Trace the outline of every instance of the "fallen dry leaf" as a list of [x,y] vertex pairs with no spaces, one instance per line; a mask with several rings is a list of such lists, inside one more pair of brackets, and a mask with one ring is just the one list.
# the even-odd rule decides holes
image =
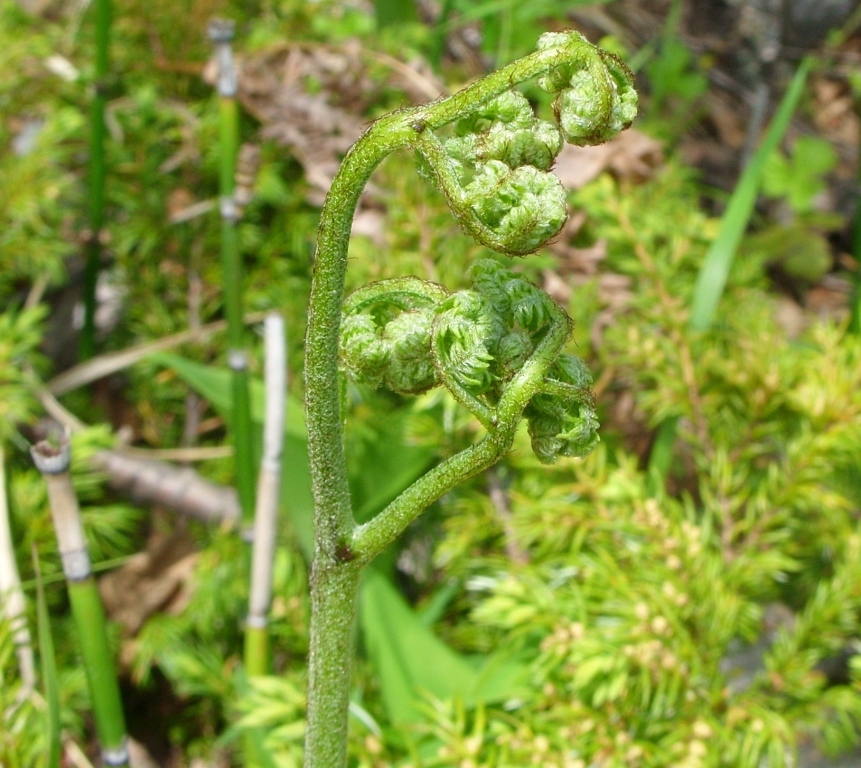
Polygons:
[[101,577],[99,581],[100,591],[108,618],[121,624],[127,634],[134,636],[148,618],[158,612],[176,613],[184,607],[190,595],[189,583],[198,555],[194,547],[194,542],[188,534],[179,531],[167,536],[153,537],[145,550],[132,557],[121,567]]
[[841,320],[846,317],[849,311],[849,302],[852,291],[850,283],[845,279],[837,275],[829,274],[824,276],[820,283],[809,290],[804,297],[804,308],[822,320]]
[[592,181],[605,171],[613,174],[616,178],[640,182],[649,179],[663,160],[663,152],[660,142],[634,129],[630,129],[621,133],[616,139],[596,147],[578,147],[566,144],[557,159],[554,171],[567,189],[579,189]]
[[362,133],[364,120],[361,115],[367,103],[361,99],[371,89],[357,42],[352,42],[337,50],[319,46],[281,46],[244,58],[240,68],[238,97],[244,108],[261,123],[260,138],[273,140],[288,147],[302,165],[309,183],[319,193],[327,191],[343,156]]
[[[381,91],[392,87],[400,89],[411,102],[420,103],[440,95],[443,88],[432,74],[428,65],[420,61],[406,63],[385,55],[369,51],[354,39],[338,46],[294,42],[274,47],[243,58],[239,65],[239,99],[245,109],[261,123],[260,136],[288,147],[302,166],[311,188],[309,203],[320,205],[345,154],[369,123],[368,110],[379,101]],[[384,66],[388,71],[387,77],[370,76],[368,67],[373,63]]]
[[823,77],[814,82],[815,106],[812,114],[814,124],[826,138],[835,143],[856,146],[861,138],[861,122],[855,108],[855,101],[848,83],[842,80],[831,79]]
[[573,286],[553,270],[546,269],[542,271],[542,283],[541,288],[548,294],[561,306],[567,306],[573,292]]
[[798,338],[808,325],[808,320],[802,307],[793,299],[787,296],[782,296],[777,299],[774,308],[774,317],[776,322],[784,331],[788,339],[794,340]]
[[[720,144],[728,148],[739,150],[744,146],[747,136],[747,114],[739,111],[738,104],[723,92],[717,91],[710,95],[705,105],[706,111],[705,119],[711,122]],[[695,140],[695,136],[686,138],[690,140]]]

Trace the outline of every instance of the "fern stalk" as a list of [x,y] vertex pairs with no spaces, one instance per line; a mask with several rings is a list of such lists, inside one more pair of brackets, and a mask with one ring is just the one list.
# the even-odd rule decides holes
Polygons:
[[239,115],[236,97],[237,81],[231,45],[234,35],[233,21],[215,20],[210,23],[208,31],[215,48],[218,75],[217,88],[219,97],[220,153],[219,177],[221,230],[221,251],[228,344],[228,365],[232,372],[232,434],[235,453],[235,476],[245,523],[252,521],[254,508],[255,470],[248,373],[248,355],[245,347],[242,302],[243,274],[237,228],[239,213],[235,198],[235,178],[239,141]]
[[79,648],[90,692],[97,734],[102,747],[102,759],[106,766],[127,766],[129,761],[126,743],[126,730],[120,692],[107,631],[107,623],[97,584],[92,571],[77,500],[70,475],[71,448],[67,437],[63,437],[56,447],[45,440],[30,448],[34,462],[46,482],[51,512],[59,547],[73,618],[80,643]]
[[[571,333],[571,321],[545,293],[491,261],[474,264],[475,290],[449,294],[442,287],[407,277],[360,288],[344,306],[345,273],[352,220],[361,191],[380,162],[392,152],[409,147],[420,155],[422,173],[440,187],[461,227],[481,243],[504,253],[522,255],[534,251],[560,230],[566,215],[564,190],[549,170],[564,140],[580,144],[602,143],[629,125],[637,109],[631,74],[623,64],[573,32],[544,35],[539,50],[443,100],[390,114],[373,123],[348,153],[330,188],[321,215],[306,342],[306,418],[315,513],[315,552],[311,576],[311,631],[305,768],[345,767],[353,629],[361,568],[386,548],[430,504],[466,479],[490,466],[509,450],[522,417],[529,418],[533,447],[543,461],[588,452],[597,440],[585,366],[560,354]],[[486,427],[485,437],[428,472],[364,526],[355,525],[348,486],[339,393],[339,356],[355,379],[409,394],[442,385]],[[513,88],[536,76],[541,87],[557,96],[554,111],[559,125],[535,119],[528,101]],[[458,129],[452,139],[437,138],[435,131],[457,121]],[[394,309],[404,312],[384,329],[376,324]]]

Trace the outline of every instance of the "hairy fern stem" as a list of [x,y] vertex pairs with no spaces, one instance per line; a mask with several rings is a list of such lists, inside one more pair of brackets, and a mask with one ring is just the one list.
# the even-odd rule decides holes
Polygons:
[[[342,768],[347,763],[347,725],[354,616],[361,569],[395,539],[425,508],[464,480],[494,464],[511,446],[520,420],[526,417],[534,450],[542,461],[587,453],[597,441],[597,427],[585,364],[561,352],[571,334],[571,321],[543,291],[492,261],[476,262],[471,271],[475,289],[453,293],[414,278],[394,279],[361,289],[345,304],[345,275],[351,226],[360,193],[374,170],[389,153],[408,147],[418,152],[420,173],[441,188],[461,227],[480,243],[503,253],[522,255],[535,251],[558,232],[565,220],[565,194],[560,182],[548,172],[564,140],[579,144],[602,143],[629,125],[637,109],[630,71],[617,59],[587,42],[580,34],[573,32],[542,35],[537,51],[443,100],[393,113],[374,122],[349,152],[334,180],[321,213],[306,344],[306,414],[315,516],[315,557],[311,576],[312,610],[305,768]],[[338,381],[341,376],[411,395],[441,385],[486,428],[486,437],[426,473],[367,524],[357,527],[352,513],[344,452]],[[555,95],[555,123],[536,119],[527,100],[513,88],[537,76],[541,87]],[[453,124],[447,135],[436,133]]]

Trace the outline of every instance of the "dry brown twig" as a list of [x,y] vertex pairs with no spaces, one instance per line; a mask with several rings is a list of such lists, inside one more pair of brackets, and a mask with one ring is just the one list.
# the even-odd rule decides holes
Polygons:
[[[205,447],[155,452],[132,448],[100,451],[93,456],[93,464],[108,475],[108,484],[116,490],[129,495],[138,503],[160,505],[184,515],[210,523],[234,523],[240,516],[235,490],[204,480],[193,469],[176,467],[158,459],[167,458],[183,461],[202,460],[229,455],[229,449]],[[121,370],[155,352],[167,350],[189,341],[205,337],[224,328],[225,324],[220,321],[153,342],[95,358],[71,369],[45,385],[30,371],[31,384],[47,413],[65,428],[73,432],[83,429],[86,425],[60,404],[55,395],[66,392]],[[255,313],[246,317],[246,322],[258,322],[265,313]]]

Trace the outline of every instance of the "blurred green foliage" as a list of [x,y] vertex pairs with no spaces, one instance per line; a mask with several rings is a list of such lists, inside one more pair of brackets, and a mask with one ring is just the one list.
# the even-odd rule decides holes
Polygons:
[[778,151],[771,155],[763,171],[763,192],[770,197],[785,198],[792,211],[797,214],[809,212],[813,207],[816,197],[826,189],[825,176],[836,167],[838,160],[837,152],[827,140],[814,136],[801,136],[795,141],[790,156]]
[[[806,317],[803,330],[791,336],[780,324],[765,265],[811,236],[822,254],[823,234],[840,227],[810,216],[835,159],[821,139],[805,138],[769,163],[764,191],[790,206],[793,230],[750,237],[733,266],[718,319],[709,331],[691,332],[687,314],[700,264],[720,225],[697,204],[704,190],[690,170],[671,158],[641,184],[601,176],[569,197],[584,222],[569,245],[607,248],[600,270],[623,287],[609,299],[599,275],[577,288],[567,306],[578,325],[573,353],[589,359],[601,388],[602,446],[593,456],[547,468],[532,458],[525,429],[504,465],[444,498],[383,562],[364,614],[363,654],[356,671],[350,754],[356,766],[631,766],[790,766],[797,743],[812,739],[834,752],[857,745],[861,720],[859,480],[857,461],[861,444],[861,343],[836,320]],[[240,46],[250,52],[287,39],[337,44],[357,36],[367,48],[443,62],[443,36],[470,23],[481,28],[481,52],[501,64],[532,47],[540,31],[563,26],[571,3],[445,2],[440,27],[377,25],[360,3],[290,1],[166,3],[118,2],[115,35],[116,92],[109,105],[109,274],[124,292],[122,316],[102,345],[112,351],[222,317],[215,212],[171,224],[170,214],[217,195],[216,102],[198,72],[210,53],[204,26],[216,14],[240,18]],[[85,16],[28,17],[13,0],[0,0],[0,391],[0,439],[11,445],[8,489],[18,564],[28,582],[31,543],[39,552],[56,637],[64,733],[83,744],[88,738],[84,681],[66,637],[65,602],[41,478],[29,467],[20,431],[42,415],[32,377],[52,374],[40,346],[54,306],[37,288],[60,289],[75,277],[84,225],[89,27]],[[307,640],[307,574],[299,524],[278,539],[273,648],[277,677],[244,684],[238,665],[245,601],[243,544],[231,534],[190,526],[200,552],[184,610],[151,618],[135,639],[122,639],[127,687],[146,714],[164,705],[172,725],[162,739],[185,759],[230,749],[243,729],[262,727],[276,765],[300,765]],[[301,397],[302,345],[317,215],[299,164],[283,147],[261,140],[262,162],[240,230],[247,274],[246,307],[284,311],[289,329],[291,395]],[[394,157],[374,177],[383,223],[379,235],[353,238],[349,286],[409,274],[462,288],[470,262],[490,254],[459,233],[439,194],[418,180],[409,158]],[[399,397],[345,388],[356,474],[351,483],[367,514],[406,479],[392,471],[398,456],[410,456],[409,468],[450,455],[476,438],[477,424],[446,397],[429,393],[408,408]],[[106,426],[76,434],[74,472],[94,562],[125,556],[143,546],[144,514],[108,493],[86,457],[114,440]],[[189,376],[153,358],[124,372],[123,396],[142,445],[171,448],[182,441]],[[40,766],[44,711],[38,696],[21,702],[9,626],[0,618],[0,764]],[[678,138],[676,118],[705,95],[706,80],[688,48],[670,38],[643,69],[652,93],[650,123],[660,135]],[[670,416],[681,420],[668,491],[655,495],[646,481],[640,440]],[[217,336],[185,347],[182,356],[199,365],[223,359],[223,340]],[[503,262],[536,282],[558,262],[546,254]],[[79,391],[62,399],[81,419],[103,423],[106,409]],[[199,441],[217,446],[225,435],[213,394]],[[381,87],[375,113],[398,105],[404,94]],[[214,480],[228,476],[224,461],[199,468]],[[257,124],[245,116],[243,137],[258,141]],[[295,457],[304,449],[300,428],[289,433]],[[431,658],[446,659],[446,666],[415,670]],[[847,667],[830,676],[827,667],[843,657]],[[624,399],[633,405],[623,417],[612,406]],[[261,370],[256,336],[252,372]]]

